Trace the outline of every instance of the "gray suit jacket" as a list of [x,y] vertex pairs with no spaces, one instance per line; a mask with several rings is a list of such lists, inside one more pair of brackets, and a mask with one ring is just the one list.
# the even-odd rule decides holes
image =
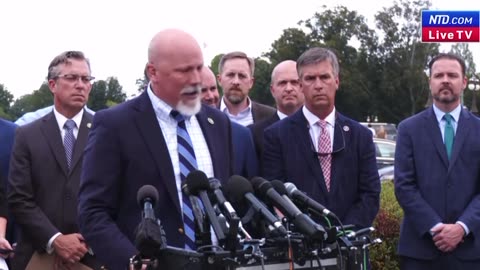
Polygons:
[[252,101],[252,112],[253,122],[256,123],[262,121],[271,117],[276,113],[276,109],[272,107],[265,105]]
[[8,201],[8,205],[20,228],[20,237],[13,262],[13,269],[24,269],[31,257],[34,251],[44,253],[49,240],[55,233],[60,232],[64,234],[74,233],[79,231],[77,223],[77,196],[82,165],[83,151],[86,144],[90,125],[92,121],[92,115],[84,112],[73,152],[72,171],[68,171],[66,158],[60,131],[54,113],[52,112],[29,124],[17,128],[10,166]]

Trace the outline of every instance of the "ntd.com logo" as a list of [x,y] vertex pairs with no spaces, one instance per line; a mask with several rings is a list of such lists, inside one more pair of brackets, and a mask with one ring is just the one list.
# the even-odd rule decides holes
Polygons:
[[422,42],[480,42],[480,27],[479,25],[480,11],[438,11],[424,10],[422,13]]

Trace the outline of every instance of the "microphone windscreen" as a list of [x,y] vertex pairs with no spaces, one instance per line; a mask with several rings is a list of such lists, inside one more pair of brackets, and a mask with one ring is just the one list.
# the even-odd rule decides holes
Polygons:
[[272,186],[269,181],[268,181],[263,178],[259,177],[255,177],[251,179],[252,184],[255,191],[258,196],[263,199],[266,197],[267,192]]
[[287,189],[285,188],[284,183],[279,180],[273,180],[270,182],[274,189],[281,195],[288,195]]
[[152,205],[154,207],[159,197],[157,189],[154,186],[150,185],[144,185],[138,190],[137,195],[137,202],[142,209],[144,203],[147,198],[149,198]]
[[196,171],[191,171],[187,176],[185,180],[185,182],[188,187],[189,192],[193,195],[198,195],[199,191],[205,190],[205,191],[210,189],[210,184],[208,179],[205,173],[199,170],[194,170]]
[[244,197],[246,193],[253,193],[253,189],[251,184],[248,180],[241,176],[236,175],[232,175],[229,179],[228,183],[225,185],[224,189],[226,194],[229,199],[230,202],[240,202],[244,200]]

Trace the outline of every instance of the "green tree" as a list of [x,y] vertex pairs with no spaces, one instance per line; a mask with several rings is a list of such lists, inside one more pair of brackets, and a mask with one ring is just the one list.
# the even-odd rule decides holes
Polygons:
[[5,119],[12,120],[12,116],[8,113],[13,102],[13,96],[7,89],[3,84],[0,84],[0,117]]
[[92,89],[90,94],[88,104],[87,102],[88,107],[94,111],[102,110],[117,104],[124,102],[126,98],[126,94],[123,92],[123,88],[116,77],[109,77],[106,81],[102,80],[97,81],[92,85]]
[[255,61],[254,80],[255,78],[254,84],[251,90],[249,95],[251,99],[262,104],[274,106],[274,102],[275,103],[270,91],[270,86],[272,67],[268,62],[260,58],[256,58]]
[[[450,52],[456,54],[460,56],[464,59],[466,65],[466,69],[465,74],[469,80],[474,76],[476,70],[476,66],[474,61],[472,52],[470,51],[469,44],[467,43],[456,43],[456,44],[452,46]],[[468,84],[467,82],[467,87],[464,91],[462,98],[462,104],[466,104],[467,105],[471,108],[472,107],[473,99],[473,95],[472,91],[468,90]],[[477,100],[477,109],[478,107],[478,98]]]
[[296,61],[300,55],[315,44],[311,39],[303,30],[296,28],[289,28],[284,30],[280,38],[276,40],[272,43],[272,47],[270,51],[262,55],[268,58],[272,66],[274,66],[281,62],[285,60],[292,60]]
[[43,82],[39,89],[34,91],[30,94],[27,94],[22,96],[16,100],[10,110],[10,114],[16,119],[20,117],[24,114],[28,112],[32,112],[45,107],[51,106],[53,103],[53,96],[51,92],[47,82]]

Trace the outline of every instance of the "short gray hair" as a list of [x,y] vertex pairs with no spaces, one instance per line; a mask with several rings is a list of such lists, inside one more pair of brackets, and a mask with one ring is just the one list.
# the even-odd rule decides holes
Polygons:
[[219,62],[218,71],[219,74],[221,74],[223,70],[224,65],[227,60],[239,58],[237,59],[245,59],[248,63],[252,78],[254,75],[255,63],[253,59],[247,56],[248,55],[243,52],[237,51],[233,52],[231,52],[226,54],[222,56]]
[[87,64],[90,71],[91,71],[89,59],[85,57],[85,55],[80,51],[65,51],[59,55],[54,58],[51,62],[48,68],[48,71],[47,80],[54,79],[58,76],[59,76],[60,71],[59,70],[59,65],[64,64],[71,64],[70,59],[81,60],[79,61],[84,60]]
[[335,76],[338,76],[340,71],[339,66],[338,60],[335,54],[332,50],[325,48],[318,47],[314,47],[306,51],[298,58],[297,63],[297,70],[300,78],[302,74],[302,67],[309,65],[316,64],[328,60],[332,66],[333,70]]

